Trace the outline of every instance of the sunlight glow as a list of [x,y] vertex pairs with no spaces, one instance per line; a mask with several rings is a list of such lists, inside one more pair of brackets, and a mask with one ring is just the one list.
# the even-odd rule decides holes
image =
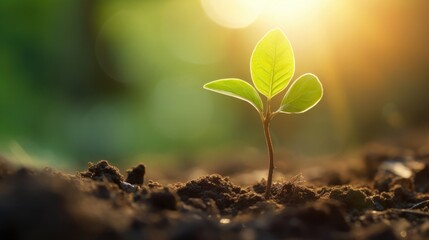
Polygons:
[[266,1],[262,0],[251,0],[253,1],[245,0],[201,0],[201,4],[208,17],[218,24],[225,27],[232,28],[243,28],[251,24],[257,20],[263,9]]
[[208,17],[216,23],[224,27],[231,28],[243,28],[250,25],[259,19],[263,21],[271,21],[275,22],[288,21],[290,22],[312,20],[316,17],[314,13],[317,12],[324,1],[320,0],[265,0],[267,1],[259,0],[200,0],[202,6]]
[[322,0],[270,0],[266,7],[266,8],[262,17],[265,19],[269,19],[275,21],[285,21],[294,22],[298,21],[300,22],[308,20],[314,20],[316,12],[319,11],[321,6],[324,1]]

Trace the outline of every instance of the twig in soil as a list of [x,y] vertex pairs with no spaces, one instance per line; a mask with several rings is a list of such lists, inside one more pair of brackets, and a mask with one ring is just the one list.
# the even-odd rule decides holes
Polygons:
[[399,211],[401,213],[411,214],[423,216],[425,217],[429,217],[429,213],[418,210],[406,209],[392,209],[390,210]]
[[385,214],[389,212],[397,213],[402,214],[409,214],[418,215],[424,217],[429,217],[429,213],[428,212],[424,212],[420,210],[406,209],[399,209],[393,208],[395,209],[390,209],[383,211],[371,211],[370,213],[374,215],[380,215]]
[[429,204],[429,200],[425,200],[425,201],[420,202],[416,204],[409,208],[407,209],[415,209],[423,205],[425,205]]

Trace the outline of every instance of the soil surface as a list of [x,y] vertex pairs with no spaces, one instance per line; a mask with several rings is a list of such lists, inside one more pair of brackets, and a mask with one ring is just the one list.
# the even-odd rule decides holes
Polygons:
[[238,186],[227,177],[216,174],[206,175],[188,182],[163,185],[153,180],[146,180],[144,174],[151,170],[141,164],[130,169],[125,176],[114,166],[103,160],[94,164],[90,163],[87,169],[75,174],[67,174],[50,169],[36,170],[15,167],[5,160],[0,160],[0,239],[196,239],[241,239],[245,240],[260,239],[429,239],[429,155],[420,148],[378,147],[368,148],[360,160],[363,167],[355,168],[334,165],[326,168],[319,177],[306,179],[305,174],[272,184],[272,199],[266,201],[263,196],[266,184],[264,179],[249,186]]

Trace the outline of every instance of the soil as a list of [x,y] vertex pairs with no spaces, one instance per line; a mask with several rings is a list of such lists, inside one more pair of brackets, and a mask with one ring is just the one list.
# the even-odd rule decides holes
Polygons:
[[376,147],[368,148],[361,160],[362,168],[347,166],[325,166],[320,177],[307,179],[304,174],[273,183],[271,200],[265,200],[263,196],[266,184],[264,179],[249,186],[236,185],[227,177],[216,174],[207,175],[184,183],[161,184],[153,180],[145,180],[146,171],[151,171],[141,163],[127,171],[126,177],[114,166],[105,160],[89,164],[87,170],[74,174],[67,174],[49,168],[38,170],[14,166],[0,157],[0,239],[214,239],[241,239],[245,240],[260,239],[429,239],[429,156],[419,151],[401,147]]

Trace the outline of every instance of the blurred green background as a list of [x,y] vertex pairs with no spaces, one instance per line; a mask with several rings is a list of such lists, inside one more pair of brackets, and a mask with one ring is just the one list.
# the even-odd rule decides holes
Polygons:
[[286,33],[294,48],[296,60],[295,78],[308,71],[318,75],[325,87],[325,97],[313,110],[301,115],[283,115],[273,120],[272,129],[276,153],[289,152],[312,156],[335,154],[355,148],[373,139],[392,136],[408,130],[424,127],[429,119],[429,28],[428,1],[370,0],[343,1],[325,0],[259,0],[255,1],[233,0],[62,0],[1,0],[0,5],[0,150],[3,155],[21,162],[41,161],[45,164],[81,169],[86,162],[104,159],[127,166],[133,161],[187,163],[202,160],[207,156],[221,156],[231,152],[253,151],[265,157],[265,144],[257,113],[246,103],[202,90],[203,83],[220,78],[235,77],[251,82],[249,70],[250,55],[257,41],[271,28],[279,27]]

